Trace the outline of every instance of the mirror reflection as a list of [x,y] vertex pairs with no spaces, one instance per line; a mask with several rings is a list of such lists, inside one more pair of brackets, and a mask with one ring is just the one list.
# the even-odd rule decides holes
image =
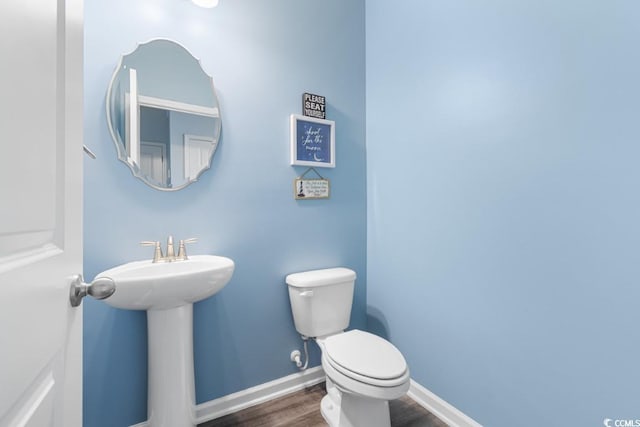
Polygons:
[[198,178],[210,165],[218,143],[221,125],[218,102],[211,77],[205,73],[200,64],[184,47],[170,40],[156,39],[138,46],[132,53],[122,56],[119,64],[114,73],[107,97],[107,115],[109,127],[118,152],[118,158],[130,167],[134,175],[156,189],[172,191],[183,188]]

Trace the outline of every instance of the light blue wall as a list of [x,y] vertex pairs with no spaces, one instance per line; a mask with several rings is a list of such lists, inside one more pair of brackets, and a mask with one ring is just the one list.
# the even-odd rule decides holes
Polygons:
[[367,38],[368,303],[372,329],[385,334],[405,353],[416,380],[481,423],[490,427],[599,426],[605,418],[639,418],[640,278],[640,54],[640,3],[632,0],[600,1],[472,1],[366,0]]
[[[273,0],[221,0],[218,9],[199,9],[186,0],[118,0],[107,2],[92,0],[85,2],[85,140],[99,159],[85,161],[85,276],[89,279],[115,264],[152,257],[151,249],[138,246],[139,240],[164,240],[170,232],[176,238],[197,237],[201,240],[190,248],[192,254],[212,253],[231,257],[236,263],[236,272],[223,292],[195,306],[195,357],[197,402],[203,402],[296,372],[288,357],[291,350],[301,345],[293,326],[284,278],[290,272],[341,265],[352,267],[359,275],[351,326],[365,328],[366,183],[365,172],[364,0]],[[216,85],[222,112],[222,134],[212,167],[196,184],[176,193],[155,191],[134,178],[119,160],[107,129],[104,101],[109,81],[121,53],[131,51],[138,42],[157,37],[173,38],[186,46],[199,58]],[[146,420],[146,313],[112,309],[102,302],[84,301],[84,426],[127,426]],[[316,201],[294,201],[292,180],[305,170],[289,166],[289,114],[301,111],[301,95],[306,91],[327,96],[327,117],[336,121],[337,169],[319,171],[331,180],[331,199]],[[312,364],[319,364],[318,351],[314,350]]]

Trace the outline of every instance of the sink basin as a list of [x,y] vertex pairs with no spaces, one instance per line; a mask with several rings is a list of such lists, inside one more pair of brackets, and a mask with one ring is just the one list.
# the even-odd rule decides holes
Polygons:
[[102,272],[96,278],[108,277],[115,281],[116,287],[115,293],[104,301],[111,306],[124,309],[141,310],[162,310],[181,306],[199,301],[213,295],[219,291],[229,282],[234,270],[234,262],[226,257],[210,255],[194,255],[183,261],[152,263],[151,260],[130,262]]

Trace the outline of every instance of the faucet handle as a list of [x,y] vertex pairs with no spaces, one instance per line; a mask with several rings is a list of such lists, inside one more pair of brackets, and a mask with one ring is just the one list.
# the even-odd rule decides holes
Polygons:
[[186,248],[184,244],[197,242],[198,238],[187,238],[189,239],[184,239],[179,241],[179,247],[178,254],[176,257],[177,260],[187,260],[188,258],[186,251]]
[[159,241],[142,241],[139,243],[143,246],[154,246],[155,248],[154,252],[153,263],[160,261],[163,257],[161,246]]

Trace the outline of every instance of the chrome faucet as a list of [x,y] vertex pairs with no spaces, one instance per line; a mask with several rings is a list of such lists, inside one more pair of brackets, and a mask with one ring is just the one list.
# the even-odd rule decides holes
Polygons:
[[183,261],[188,259],[185,244],[190,243],[197,242],[197,238],[192,238],[180,240],[179,243],[178,255],[175,255],[175,250],[173,242],[173,238],[170,234],[168,238],[167,243],[166,256],[163,255],[161,245],[159,241],[143,241],[139,243],[144,246],[154,246],[154,250],[153,263],[164,262]]
[[166,252],[165,261],[170,262],[175,261],[175,257],[173,239],[172,235],[169,235],[167,242],[167,248]]

